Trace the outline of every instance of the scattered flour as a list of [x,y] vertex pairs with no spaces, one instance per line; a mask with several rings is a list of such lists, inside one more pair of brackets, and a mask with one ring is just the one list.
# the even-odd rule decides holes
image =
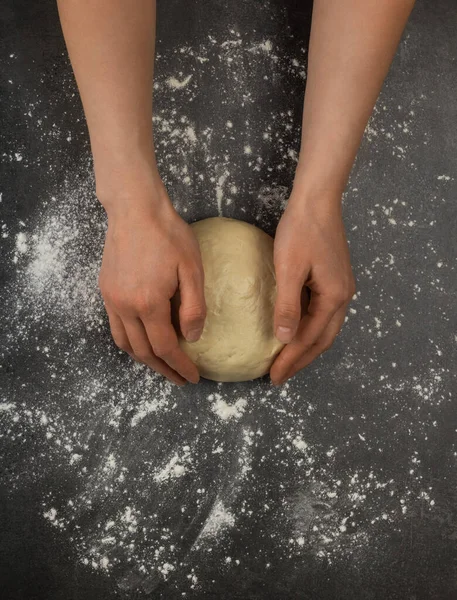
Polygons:
[[185,88],[192,78],[192,75],[188,75],[185,79],[181,80],[181,81],[174,77],[170,77],[167,79],[167,83],[170,88],[175,89],[180,89]]
[[238,420],[243,414],[246,408],[247,403],[246,399],[242,398],[236,400],[233,404],[229,404],[222,398],[220,394],[217,394],[208,396],[208,400],[212,401],[212,410],[221,420],[226,421],[233,419]]
[[210,537],[217,537],[223,530],[232,528],[235,524],[235,519],[232,513],[226,508],[221,500],[217,500],[210,514],[207,519],[204,527],[200,535],[199,540]]
[[182,450],[182,454],[175,453],[162,470],[159,471],[154,477],[155,481],[162,482],[173,478],[182,477],[187,471],[188,467],[192,461],[189,447],[185,446]]

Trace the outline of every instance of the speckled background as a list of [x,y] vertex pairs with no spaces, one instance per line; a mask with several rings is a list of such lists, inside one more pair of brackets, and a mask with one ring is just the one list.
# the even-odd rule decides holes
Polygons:
[[[273,389],[267,379],[243,384],[203,383],[178,390],[123,355],[112,344],[96,283],[106,223],[93,193],[90,154],[82,110],[65,51],[54,4],[5,1],[0,9],[1,176],[0,189],[1,299],[0,364],[0,580],[4,599],[179,599],[457,599],[456,358],[457,334],[456,300],[457,6],[452,0],[418,2],[367,130],[344,200],[344,214],[358,289],[344,329],[331,350],[287,385]],[[188,221],[221,214],[247,220],[273,233],[287,198],[297,157],[311,7],[309,2],[174,0],[159,3],[155,106],[155,122],[160,169],[176,207]]]

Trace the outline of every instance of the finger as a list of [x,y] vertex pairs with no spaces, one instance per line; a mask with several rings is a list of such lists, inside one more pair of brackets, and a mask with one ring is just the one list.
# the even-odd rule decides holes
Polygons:
[[206,316],[206,307],[204,293],[203,271],[194,269],[187,271],[183,269],[179,274],[179,289],[181,300],[179,311],[180,330],[188,342],[196,342],[201,336],[203,329]]
[[122,350],[126,352],[131,355],[134,353],[131,346],[124,326],[121,318],[113,311],[107,308],[106,309],[109,320],[111,332],[114,341],[117,346]]
[[295,363],[290,371],[286,375],[281,383],[292,377],[302,369],[306,367],[310,364],[319,356],[326,352],[331,347],[341,328],[345,318],[345,310],[343,310],[340,316],[340,311],[334,316],[326,330],[320,339]]
[[135,358],[166,377],[178,385],[184,385],[186,380],[161,359],[154,355],[147,334],[143,325],[139,319],[131,319],[125,322],[125,330]]
[[324,331],[338,308],[331,300],[312,292],[307,314],[303,318],[300,323],[298,331],[293,341],[282,350],[274,362],[270,372],[273,381],[282,381],[294,364],[307,350],[313,346],[320,337]]
[[197,368],[187,355],[180,348],[176,332],[171,322],[170,302],[166,302],[168,306],[161,309],[157,309],[153,315],[146,316],[142,317],[143,325],[155,356],[161,359],[184,378],[193,383],[198,383],[199,379],[199,374]]
[[319,356],[328,350],[332,345],[341,329],[344,322],[347,308],[347,306],[344,306],[336,312],[322,335],[292,366],[288,372],[277,383],[278,385],[283,383],[288,379],[292,377],[298,372],[310,364]]
[[287,344],[291,342],[296,334],[300,323],[302,291],[307,273],[304,273],[302,269],[291,269],[290,263],[281,261],[276,264],[275,268],[276,272],[277,294],[275,305],[274,322],[274,329],[276,338],[282,343]]

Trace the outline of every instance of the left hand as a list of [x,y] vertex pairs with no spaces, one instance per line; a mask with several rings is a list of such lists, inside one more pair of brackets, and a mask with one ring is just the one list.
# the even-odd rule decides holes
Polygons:
[[[276,359],[271,368],[270,374],[273,384],[278,385],[293,376],[331,346],[344,322],[348,304],[355,292],[355,284],[350,262],[349,250],[344,229],[339,198],[323,198],[304,199],[293,194],[279,224],[275,235],[274,257],[277,285],[277,296],[275,309],[274,328],[277,339],[287,344]],[[308,288],[311,295],[307,311],[302,317],[301,299],[304,286]]]

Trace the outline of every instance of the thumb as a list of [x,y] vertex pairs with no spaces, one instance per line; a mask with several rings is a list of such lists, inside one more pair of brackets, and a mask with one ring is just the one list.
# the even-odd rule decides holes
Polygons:
[[204,295],[203,274],[199,269],[195,268],[192,271],[188,270],[184,271],[180,274],[179,291],[180,289],[181,302],[179,310],[179,320],[181,331],[185,338],[189,342],[196,342],[200,337],[203,330],[206,314],[206,307]]
[[275,306],[274,327],[275,335],[278,340],[285,344],[290,343],[295,336],[301,319],[301,297],[305,279],[305,275],[301,269],[294,270],[277,265],[276,266],[277,294]]

